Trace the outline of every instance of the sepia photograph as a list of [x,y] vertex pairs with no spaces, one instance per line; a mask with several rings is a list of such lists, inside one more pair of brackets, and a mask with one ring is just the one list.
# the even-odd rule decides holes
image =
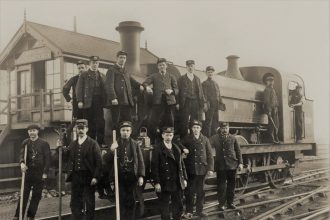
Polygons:
[[0,220],[182,220],[186,219],[215,220],[227,219],[232,220],[330,220],[329,124],[330,78],[329,68],[330,48],[330,2],[326,0],[233,0],[60,0],[0,0]]

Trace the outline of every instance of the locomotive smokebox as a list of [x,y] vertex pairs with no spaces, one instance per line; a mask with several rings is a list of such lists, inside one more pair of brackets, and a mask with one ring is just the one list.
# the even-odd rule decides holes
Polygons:
[[126,67],[129,73],[136,75],[140,75],[140,34],[144,29],[139,22],[133,21],[124,21],[119,23],[118,27],[116,27],[116,29],[120,34],[121,50],[122,50],[128,53],[126,65]]
[[244,79],[241,74],[240,70],[239,70],[237,61],[239,58],[238,56],[234,55],[231,55],[226,57],[227,61],[228,60],[227,72],[226,70],[225,76],[231,78],[239,79],[240,80],[244,80]]

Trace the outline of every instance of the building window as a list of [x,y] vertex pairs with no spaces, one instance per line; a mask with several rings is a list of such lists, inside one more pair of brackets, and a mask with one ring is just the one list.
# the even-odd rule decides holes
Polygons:
[[[11,72],[10,70],[10,96],[16,96],[17,94],[17,77],[16,70],[12,70]],[[12,98],[11,101],[11,108],[12,110],[16,110],[17,108],[17,98]]]
[[78,74],[78,72],[77,65],[75,63],[65,62],[65,82],[66,82],[72,77],[77,74]]
[[[60,59],[58,58],[54,60],[52,60],[46,61],[46,92],[53,91],[54,95],[53,96],[53,104],[56,105],[60,105],[61,103],[61,85],[60,66]],[[48,96],[46,96],[46,105],[49,105],[50,103],[50,97]]]

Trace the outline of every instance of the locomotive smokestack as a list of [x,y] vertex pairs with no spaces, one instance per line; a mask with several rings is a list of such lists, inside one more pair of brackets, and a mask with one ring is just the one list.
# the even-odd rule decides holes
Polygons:
[[126,66],[129,72],[129,73],[136,74],[140,74],[140,34],[144,29],[139,22],[133,21],[124,21],[119,23],[118,27],[116,27],[116,29],[120,34],[121,50],[123,50],[128,53],[127,59]]
[[239,80],[244,80],[238,67],[237,61],[239,58],[239,57],[235,55],[230,55],[232,56],[227,56],[226,58],[228,61],[227,72],[226,70],[225,76],[230,78],[241,79]]

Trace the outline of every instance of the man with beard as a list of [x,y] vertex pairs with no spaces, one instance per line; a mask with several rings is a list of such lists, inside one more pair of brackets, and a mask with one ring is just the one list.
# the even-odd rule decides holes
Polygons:
[[[47,177],[48,172],[51,161],[50,147],[48,143],[44,140],[39,137],[39,132],[40,128],[37,124],[32,124],[27,127],[29,138],[24,140],[21,145],[20,158],[20,163],[21,171],[26,173],[25,183],[24,183],[23,206],[23,220],[27,204],[30,193],[32,190],[32,196],[27,214],[28,220],[33,220],[36,214],[38,207],[41,198],[44,181]],[[20,202],[18,202],[14,220],[18,220],[20,209]],[[27,150],[27,156],[26,161],[24,161],[25,149]]]
[[117,148],[117,155],[119,188],[120,214],[120,218],[124,220],[134,220],[135,218],[136,201],[135,194],[136,186],[143,186],[143,179],[145,175],[145,167],[142,152],[137,142],[130,137],[132,132],[132,126],[131,122],[125,121],[120,124],[120,137],[112,144],[110,148],[111,154],[110,163],[113,164],[113,159],[114,155],[113,153]]
[[87,135],[88,129],[88,121],[84,119],[78,119],[76,123],[78,138],[77,140],[71,142],[69,146],[63,149],[64,151],[64,160],[66,160],[68,165],[68,177],[66,181],[71,183],[71,199],[70,204],[73,220],[81,220],[83,217],[82,209],[86,208],[86,220],[93,220],[95,207],[95,187],[100,176],[101,166],[102,166],[100,149],[98,143]]
[[174,134],[174,127],[164,127],[162,134],[163,141],[156,145],[152,153],[151,171],[152,177],[155,185],[155,189],[159,199],[159,204],[161,215],[161,220],[170,220],[170,202],[171,204],[172,212],[172,216],[174,220],[180,220],[183,212],[183,208],[182,197],[183,191],[187,186],[187,176],[185,167],[181,153],[181,149],[177,145],[172,142]]
[[104,128],[105,124],[104,117],[103,108],[105,100],[105,95],[104,82],[103,75],[98,71],[99,63],[99,56],[90,56],[90,67],[87,71],[82,73],[79,78],[77,83],[76,90],[76,94],[78,103],[78,107],[83,110],[83,118],[88,120],[88,136],[96,140],[100,145],[104,143]]
[[210,139],[211,146],[215,149],[216,154],[214,167],[217,175],[218,199],[219,205],[219,210],[224,212],[225,208],[225,204],[227,201],[227,208],[234,209],[237,207],[234,204],[234,199],[236,172],[237,168],[242,171],[243,167],[243,162],[239,144],[236,139],[233,135],[229,134],[229,124],[223,121],[220,125],[220,133],[213,136]]

